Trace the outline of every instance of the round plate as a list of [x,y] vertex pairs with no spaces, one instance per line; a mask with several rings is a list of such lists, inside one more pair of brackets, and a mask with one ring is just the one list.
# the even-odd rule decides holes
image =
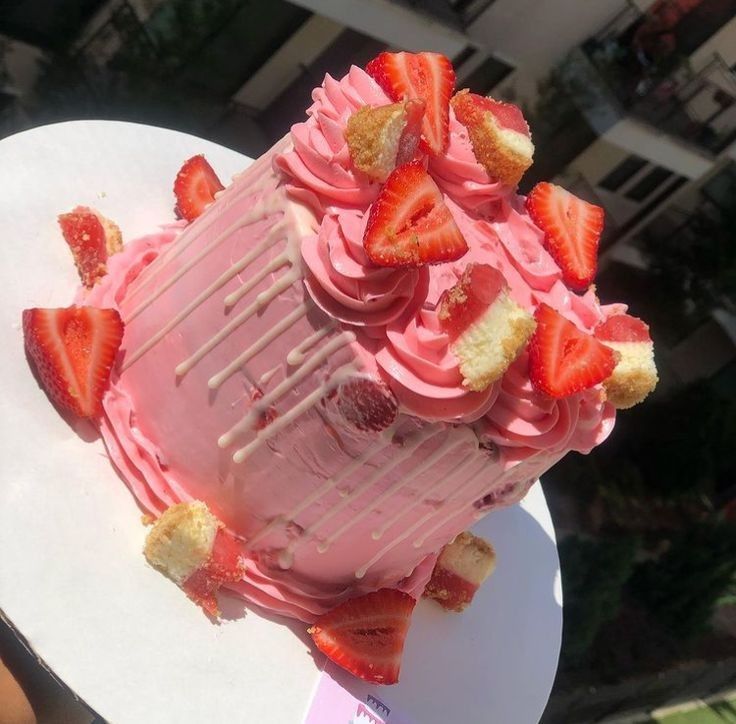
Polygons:
[[[65,123],[30,130],[0,142],[0,230],[3,350],[0,360],[0,610],[49,668],[103,717],[119,724],[149,722],[255,721],[265,724],[297,724],[304,720],[325,660],[311,645],[304,625],[252,610],[235,599],[222,601],[226,619],[216,626],[171,583],[147,565],[141,552],[145,533],[140,510],[106,458],[103,446],[88,423],[69,423],[58,414],[37,384],[24,355],[20,320],[23,307],[69,306],[78,283],[74,265],[56,224],[56,215],[79,204],[94,206],[119,224],[126,240],[153,231],[158,223],[173,220],[172,182],[183,159],[203,152],[224,180],[251,162],[238,153],[183,133],[127,123],[86,121]],[[406,721],[424,724],[491,722],[536,723],[543,711],[556,671],[561,632],[561,592],[554,532],[541,487],[536,485],[521,505],[489,515],[476,528],[496,546],[499,567],[464,615],[446,614],[432,602],[419,602],[408,635],[399,686],[381,688],[377,695]],[[347,675],[338,677],[343,686],[358,692],[363,686]]]

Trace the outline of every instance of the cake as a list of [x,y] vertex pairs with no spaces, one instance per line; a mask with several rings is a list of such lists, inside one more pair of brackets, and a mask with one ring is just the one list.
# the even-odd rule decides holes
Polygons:
[[[161,520],[145,547],[148,559],[184,587],[196,572],[206,570],[206,591],[187,592],[211,612],[219,585],[265,609],[315,624],[383,591],[406,613],[431,579],[439,553],[456,550],[466,529],[492,510],[519,502],[539,476],[569,451],[588,452],[610,435],[617,409],[642,400],[656,383],[650,340],[637,326],[636,345],[647,341],[649,352],[627,352],[628,337],[606,331],[606,320],[626,315],[625,304],[601,305],[592,286],[603,211],[552,184],[538,185],[526,200],[515,187],[533,157],[531,135],[519,108],[456,90],[450,61],[435,53],[382,53],[364,69],[353,66],[341,80],[326,76],[305,119],[225,188],[202,155],[188,160],[174,182],[179,220],[110,254],[97,245],[95,273],[76,298],[76,304],[117,313],[125,328],[115,359],[106,361],[104,396],[84,408],[97,422],[111,460],[145,513]],[[60,326],[53,341],[38,342],[30,320],[25,330],[31,357],[39,366],[70,337]],[[219,535],[228,542],[228,564],[213,578],[208,567]],[[68,382],[72,397],[82,393],[88,370],[81,362]],[[476,587],[488,572],[489,550],[484,548],[485,569],[470,582]]]

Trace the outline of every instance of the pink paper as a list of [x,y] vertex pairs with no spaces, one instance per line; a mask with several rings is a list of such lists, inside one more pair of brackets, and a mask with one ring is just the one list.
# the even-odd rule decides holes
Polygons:
[[328,662],[320,677],[308,712],[304,724],[410,724],[410,720],[398,712],[384,701],[383,696],[379,691],[372,691],[364,684],[357,682],[353,692],[349,691],[337,681],[335,677],[343,677],[337,672],[333,678],[334,667]]

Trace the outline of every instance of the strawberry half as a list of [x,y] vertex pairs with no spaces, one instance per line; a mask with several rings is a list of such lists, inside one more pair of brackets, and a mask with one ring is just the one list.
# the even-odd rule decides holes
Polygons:
[[528,126],[520,109],[512,104],[498,101],[462,90],[452,98],[451,103],[457,120],[467,128],[472,147],[477,160],[484,166],[490,177],[497,179],[506,186],[516,187],[526,170],[531,166],[534,150]]
[[119,228],[111,221],[89,207],[77,206],[70,212],[59,215],[58,220],[63,236],[70,248],[82,283],[85,287],[90,288],[107,272],[106,265],[108,257],[122,249],[122,238]]
[[395,167],[414,160],[419,143],[424,107],[423,101],[416,99],[373,108],[366,106],[355,112],[348,120],[345,135],[353,165],[371,178],[383,182]]
[[529,372],[532,383],[537,389],[554,398],[563,398],[582,390],[590,388],[607,379],[612,373],[616,365],[618,354],[592,336],[582,331],[574,324],[546,304],[540,304],[535,315],[537,327],[529,345]]
[[604,210],[600,207],[583,200],[559,186],[546,182],[540,182],[532,190],[526,200],[526,207],[533,221],[545,233],[545,245],[562,270],[563,279],[568,286],[574,289],[583,290],[588,287],[596,275],[598,246],[604,223]]
[[203,213],[206,208],[215,200],[215,194],[225,188],[204,156],[200,154],[187,160],[178,172],[174,185],[174,193],[176,197],[176,209],[177,215],[191,222]]
[[75,306],[58,309],[27,309],[22,312],[22,324],[27,352],[35,364],[39,378],[51,399],[60,406],[82,417],[91,417],[100,413],[102,397],[123,335],[123,325],[117,310]]
[[619,358],[613,373],[604,382],[608,401],[618,409],[627,409],[644,400],[654,389],[658,382],[658,375],[654,358],[654,349],[648,325],[638,318],[625,314],[611,316],[594,330],[595,337],[618,354]]
[[308,630],[319,650],[334,662],[356,676],[366,681],[382,684],[394,684],[398,682],[403,648],[416,600],[400,590],[385,588],[347,601],[322,616]]
[[450,60],[442,54],[427,52],[416,53],[402,52],[395,53],[383,52],[367,64],[366,71],[383,89],[392,100],[399,101],[415,98],[424,101],[426,108],[422,126],[422,150],[438,156],[446,150],[449,140],[449,101],[454,91],[455,81],[455,73]]
[[366,255],[376,265],[393,267],[418,266],[455,260],[467,253],[468,246],[445,203],[438,187],[419,160],[397,167],[390,175],[371,208],[363,240]]
[[359,377],[349,380],[341,385],[338,392],[338,408],[344,417],[359,430],[378,432],[388,428],[395,420],[398,414],[398,402],[393,392],[383,381],[364,377]]

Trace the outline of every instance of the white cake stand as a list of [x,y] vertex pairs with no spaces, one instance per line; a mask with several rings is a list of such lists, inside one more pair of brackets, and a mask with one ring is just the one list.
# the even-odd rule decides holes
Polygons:
[[[126,239],[132,239],[173,218],[172,182],[183,159],[203,151],[223,180],[245,167],[251,160],[235,152],[186,134],[128,123],[87,121],[65,123],[34,129],[0,141],[0,243],[3,346],[0,367],[0,610],[39,658],[101,716],[117,724],[233,721],[266,724],[298,724],[304,720],[325,662],[312,648],[304,625],[266,616],[233,600],[223,606],[230,619],[214,626],[174,585],[147,565],[141,553],[145,531],[135,502],[106,459],[103,446],[86,422],[72,427],[56,412],[31,374],[23,350],[20,322],[23,307],[69,305],[76,286],[76,271],[56,225],[56,215],[78,204],[91,205],[119,223]],[[407,641],[400,685],[380,688],[379,697],[393,709],[388,723],[443,724],[449,722],[523,724],[538,722],[553,683],[560,645],[562,600],[554,532],[541,487],[537,484],[522,505],[489,516],[476,528],[497,547],[499,568],[464,615],[449,615],[427,601],[418,604]],[[359,695],[366,687],[345,675],[339,682]]]

